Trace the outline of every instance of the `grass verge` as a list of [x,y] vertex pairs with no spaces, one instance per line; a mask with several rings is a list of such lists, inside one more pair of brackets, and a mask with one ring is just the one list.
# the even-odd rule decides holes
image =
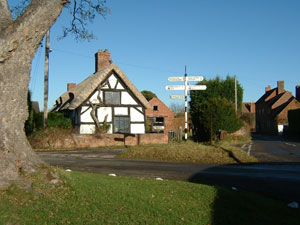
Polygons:
[[37,180],[33,183],[31,191],[27,191],[20,189],[15,185],[4,191],[0,191],[0,207],[1,213],[0,224],[102,224],[203,224],[250,224],[267,224],[297,224],[300,218],[299,209],[289,209],[285,203],[241,191],[234,191],[219,187],[176,181],[161,181],[123,177],[110,177],[103,175],[61,171],[61,176],[64,181],[61,185],[46,184]]
[[155,160],[164,161],[192,162],[202,163],[209,164],[222,164],[241,163],[258,162],[254,157],[250,156],[245,152],[239,148],[234,146],[234,142],[222,142],[212,145],[213,146],[193,142],[188,140],[187,142],[173,143],[163,145],[163,144],[142,145],[138,146],[129,147],[129,149],[118,156],[119,157],[125,159]]

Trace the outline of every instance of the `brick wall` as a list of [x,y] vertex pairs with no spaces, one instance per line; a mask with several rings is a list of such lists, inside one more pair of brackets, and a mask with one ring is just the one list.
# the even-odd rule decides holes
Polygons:
[[[149,103],[151,106],[151,108],[146,110],[146,117],[164,117],[165,129],[166,132],[171,129],[173,129],[174,116],[174,112],[170,109],[162,102],[157,98],[154,98],[150,100]],[[157,110],[154,110],[154,106],[157,106]]]
[[127,145],[131,146],[141,144],[164,144],[168,143],[168,140],[164,134],[150,133],[152,134],[135,134],[125,135],[125,140],[123,134],[106,134],[92,135],[76,134],[66,135],[63,137],[58,138],[54,140],[46,137],[37,142],[31,143],[34,149],[75,149],[90,148],[94,148],[102,146],[122,146]]
[[277,116],[278,124],[281,124],[288,125],[288,111],[292,109],[295,109],[300,108],[300,104],[295,98],[293,101],[289,103],[289,105],[285,107],[285,109],[281,111],[281,113]]

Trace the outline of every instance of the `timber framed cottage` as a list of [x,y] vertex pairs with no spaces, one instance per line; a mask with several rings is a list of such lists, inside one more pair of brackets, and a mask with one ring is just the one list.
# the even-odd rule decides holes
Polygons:
[[113,64],[110,59],[110,54],[108,50],[103,51],[99,50],[95,55],[95,64],[96,72],[77,85],[75,84],[68,84],[68,90],[57,99],[53,111],[58,112],[62,112],[71,118],[75,127],[79,130],[80,134],[90,134],[95,133],[96,129],[107,126],[107,133],[119,133],[140,134],[145,133],[146,120],[145,113],[146,109],[151,107],[148,102],[117,65]]

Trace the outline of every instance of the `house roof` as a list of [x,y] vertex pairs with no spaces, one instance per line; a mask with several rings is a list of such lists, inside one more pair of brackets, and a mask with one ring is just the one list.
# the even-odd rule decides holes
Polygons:
[[125,84],[145,107],[146,108],[150,108],[151,106],[145,98],[132,83],[125,74],[116,64],[111,64],[106,67],[93,74],[86,78],[86,79],[70,90],[61,95],[56,101],[56,105],[54,107],[53,111],[58,111],[68,109],[73,110],[80,106],[84,101],[86,101],[93,91],[95,91],[98,86],[104,81],[109,74],[113,71],[120,77]]
[[257,102],[255,104],[262,102],[266,102],[270,96],[274,93],[274,90],[276,93],[277,88],[274,88],[268,91],[263,95],[262,96],[258,101],[257,99]]
[[168,114],[170,114],[170,113],[174,115],[174,112],[168,107],[159,99],[157,97],[153,97],[149,102],[149,103],[151,106],[158,105],[162,106],[164,108],[157,110],[159,111],[154,111],[153,108],[146,110],[146,115],[149,116],[157,116],[155,117],[159,116],[163,117]]
[[[277,94],[277,87],[266,92],[256,103],[257,104],[263,102],[264,102],[267,107],[271,109],[271,116],[274,117],[281,113],[291,102],[296,100],[294,96],[290,93],[292,92],[285,91],[279,94]],[[273,97],[271,96],[274,95]]]

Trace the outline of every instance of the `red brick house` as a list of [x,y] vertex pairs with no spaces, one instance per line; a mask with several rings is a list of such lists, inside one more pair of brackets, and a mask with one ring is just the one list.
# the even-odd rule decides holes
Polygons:
[[160,100],[158,98],[154,97],[149,102],[149,103],[151,107],[152,108],[146,109],[146,114],[145,112],[148,121],[150,121],[150,123],[155,122],[163,122],[165,127],[165,131],[163,132],[167,133],[168,130],[173,129],[173,127],[172,125],[174,121],[174,112],[169,108]]
[[255,103],[251,102],[243,102],[242,105],[242,113],[255,113]]
[[282,133],[284,126],[288,125],[288,110],[300,108],[300,86],[296,86],[296,98],[289,92],[284,90],[284,81],[277,81],[277,88],[272,89],[269,85],[265,90],[265,94],[255,103],[256,113],[256,130],[258,133],[273,134],[277,135]]

